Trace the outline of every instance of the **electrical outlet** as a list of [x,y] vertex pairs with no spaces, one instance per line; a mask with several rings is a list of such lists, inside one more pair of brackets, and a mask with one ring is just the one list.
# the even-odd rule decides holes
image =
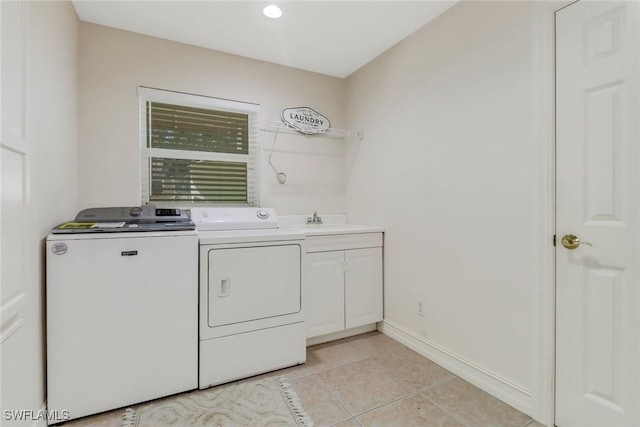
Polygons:
[[420,316],[424,317],[425,315],[425,310],[424,301],[420,300],[417,303],[417,314]]

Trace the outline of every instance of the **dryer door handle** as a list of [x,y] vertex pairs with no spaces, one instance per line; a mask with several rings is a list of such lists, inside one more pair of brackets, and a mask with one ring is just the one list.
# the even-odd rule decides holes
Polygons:
[[218,285],[217,287],[218,291],[217,296],[220,297],[226,297],[230,295],[230,279],[228,278],[219,278],[218,281]]

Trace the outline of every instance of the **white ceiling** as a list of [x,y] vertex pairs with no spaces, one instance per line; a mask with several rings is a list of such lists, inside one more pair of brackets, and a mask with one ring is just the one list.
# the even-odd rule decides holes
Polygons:
[[[112,1],[74,0],[73,4],[81,20],[157,37],[338,77],[347,76],[454,5],[458,1],[346,1],[342,0],[326,1],[299,0],[295,1],[197,1],[175,0]],[[280,19],[275,20],[264,17],[262,10],[267,4],[276,4],[285,12]]]

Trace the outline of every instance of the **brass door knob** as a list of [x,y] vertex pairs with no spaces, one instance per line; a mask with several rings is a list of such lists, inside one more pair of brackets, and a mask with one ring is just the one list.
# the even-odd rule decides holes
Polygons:
[[581,244],[585,245],[592,246],[592,244],[588,242],[583,242],[576,236],[572,234],[566,234],[568,235],[563,236],[561,240],[562,245],[566,248],[572,250],[578,248]]

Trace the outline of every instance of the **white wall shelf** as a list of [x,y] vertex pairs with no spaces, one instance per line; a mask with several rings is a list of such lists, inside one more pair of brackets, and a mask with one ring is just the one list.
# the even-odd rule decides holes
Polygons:
[[326,131],[321,133],[308,135],[298,131],[293,127],[286,123],[278,121],[272,121],[265,127],[259,128],[263,131],[276,133],[280,133],[300,135],[313,138],[319,137],[323,138],[340,139],[347,139],[352,137],[356,137],[362,141],[363,136],[363,131],[357,131],[334,128],[330,128]]

